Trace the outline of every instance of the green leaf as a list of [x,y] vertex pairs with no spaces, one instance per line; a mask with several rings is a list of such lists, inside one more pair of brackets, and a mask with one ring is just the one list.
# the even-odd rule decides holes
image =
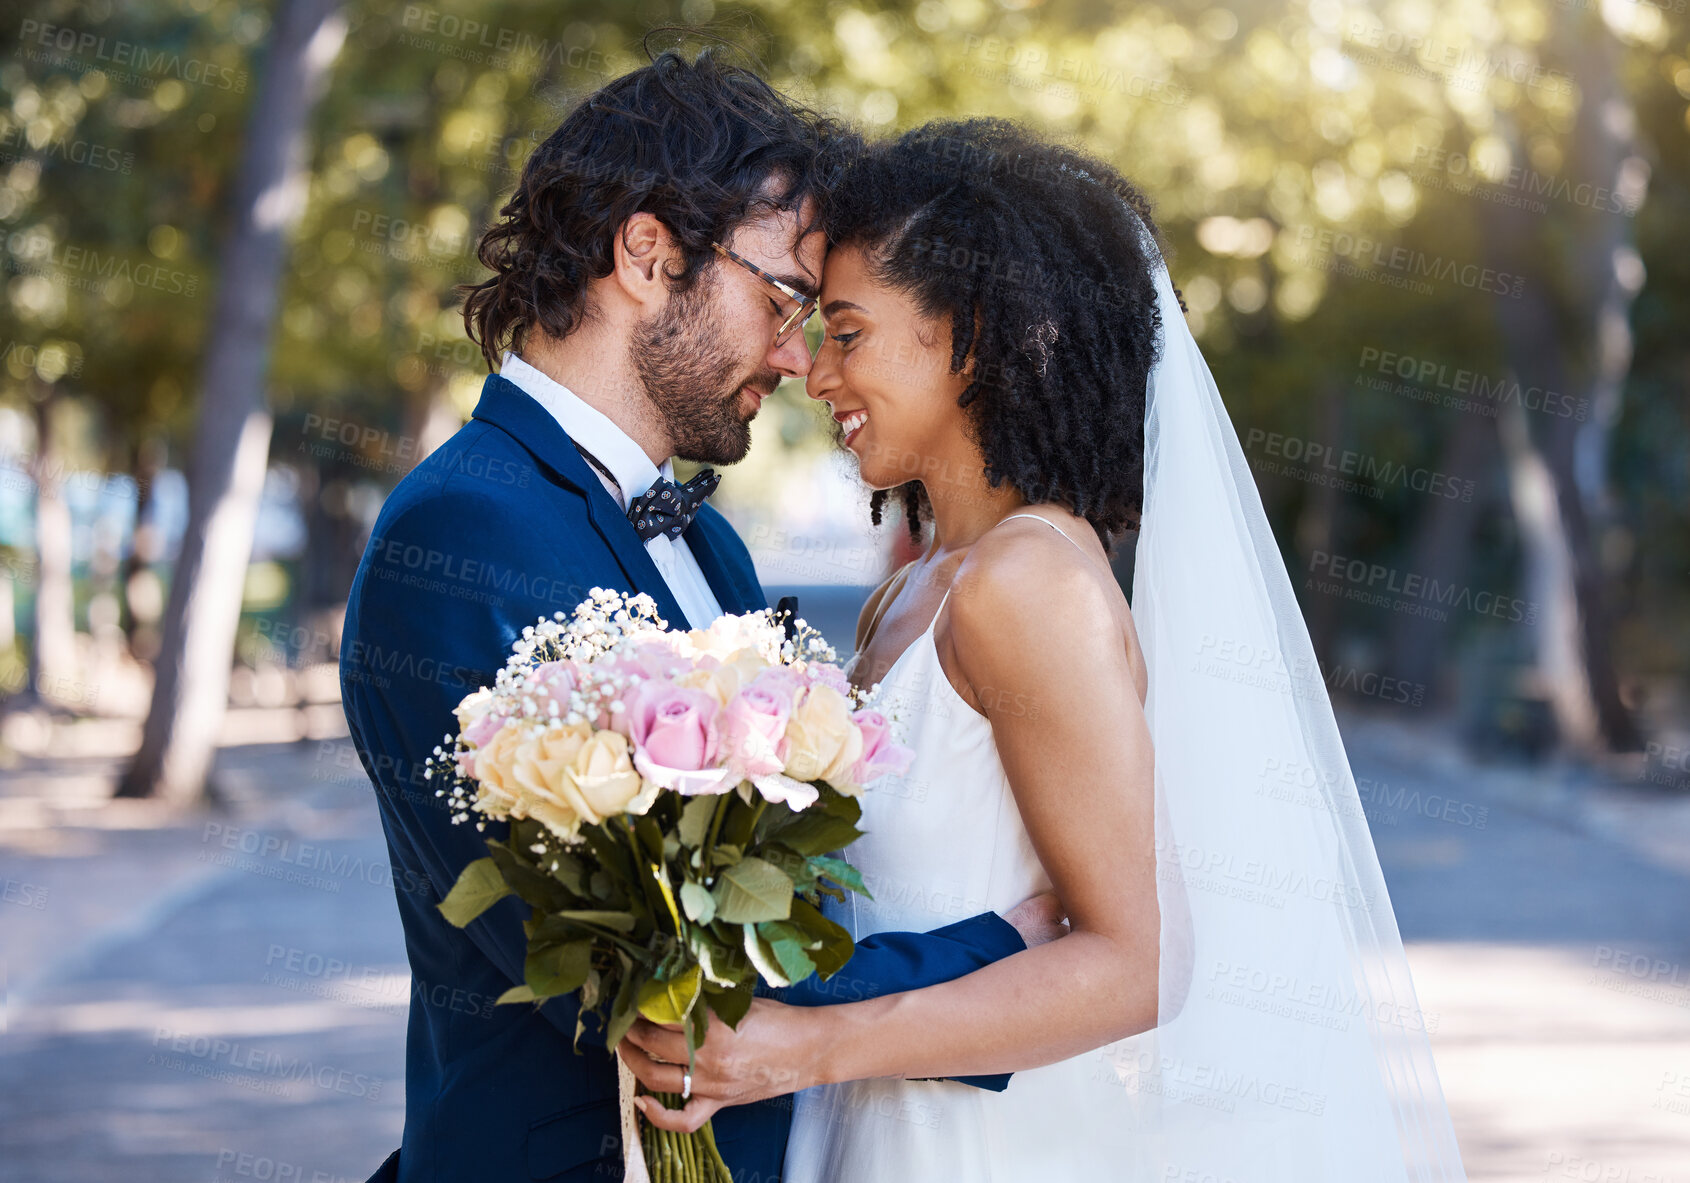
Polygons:
[[719,986],[730,986],[739,984],[744,978],[748,965],[735,949],[717,940],[708,929],[695,928],[692,933],[693,938],[692,947],[705,973],[707,980]]
[[770,986],[782,987],[791,985],[791,979],[787,978],[778,959],[762,940],[753,925],[747,924],[742,926],[744,949],[761,976]]
[[810,957],[806,946],[810,943],[795,926],[785,922],[772,922],[757,925],[758,934],[767,944],[781,968],[782,974],[791,982],[801,981],[816,971],[816,965]]
[[755,824],[751,844],[761,844],[771,834],[789,822],[795,815],[794,811],[784,803],[774,802],[768,804]]
[[532,989],[524,983],[511,988],[502,993],[496,1001],[496,1005],[500,1004],[532,1002],[538,1001]]
[[582,939],[559,945],[542,946],[537,949],[531,948],[525,960],[524,969],[525,982],[536,997],[549,997],[572,992],[580,988],[585,982],[591,969],[592,939]]
[[817,975],[825,981],[836,973],[848,962],[854,951],[854,943],[848,931],[825,916],[820,910],[802,898],[795,898],[790,922],[803,933],[806,939],[806,948],[814,964]]
[[664,837],[662,829],[650,815],[633,818],[634,830],[647,858],[660,861],[664,858]]
[[539,869],[522,855],[499,843],[489,842],[490,852],[507,886],[535,909],[546,912],[569,906],[572,901],[563,886],[547,872]]
[[685,846],[695,849],[702,846],[707,839],[709,826],[719,802],[718,796],[701,795],[690,798],[682,809],[678,825],[678,833],[681,841]]
[[699,884],[690,881],[682,884],[680,891],[680,902],[688,918],[698,924],[709,924],[716,914],[716,902],[711,893]]
[[717,866],[727,866],[735,864],[740,861],[743,856],[742,849],[739,845],[723,842],[718,844],[711,850],[711,862]]
[[717,917],[729,923],[752,923],[761,921],[785,919],[789,914],[794,891],[792,880],[776,866],[759,858],[748,857],[721,872],[713,892],[717,907]]
[[624,1036],[638,1014],[634,1001],[642,975],[633,971],[624,956],[618,992],[612,1005],[611,1014],[605,1029],[605,1046],[613,1050]]
[[803,812],[805,816],[820,814],[845,820],[855,824],[860,821],[862,812],[861,802],[858,798],[846,796],[823,782],[811,782],[817,785],[819,792],[819,800]]
[[708,1006],[720,1018],[730,1026],[735,1028],[748,1011],[754,996],[755,981],[749,979],[738,986],[727,990],[707,991],[705,996]]
[[710,1009],[706,1006],[694,1006],[690,1015],[688,1025],[688,1045],[689,1069],[695,1066],[695,1056],[697,1048],[703,1044],[707,1038],[710,1015]]
[[758,857],[776,866],[794,881],[796,887],[801,889],[809,883],[813,883],[815,876],[808,859],[776,841],[766,843],[758,850]]
[[567,852],[560,852],[553,855],[550,861],[557,864],[556,870],[549,870],[549,874],[561,884],[573,895],[583,899],[589,895],[586,869],[579,858]]
[[687,1018],[702,989],[703,975],[699,965],[689,965],[679,974],[666,980],[649,980],[639,988],[637,1005],[639,1013],[654,1023],[680,1023]]
[[627,912],[608,910],[563,910],[552,914],[557,917],[568,920],[574,920],[607,928],[623,933],[632,932],[636,922]]
[[823,855],[844,848],[861,835],[854,821],[807,810],[773,835],[773,839],[789,847],[800,854],[810,856]]
[[441,914],[456,927],[463,928],[477,918],[493,904],[513,893],[504,880],[493,857],[476,859],[466,866],[446,898],[437,906]]
[[604,871],[595,873],[592,886],[595,895],[600,895],[598,880],[600,873],[608,873],[615,881],[625,884],[635,882],[636,876],[629,851],[620,840],[606,833],[603,826],[583,826],[580,833]]
[[825,856],[813,856],[810,860],[812,866],[821,874],[850,890],[872,899],[872,895],[865,886],[859,870],[844,860]]
[[606,1028],[606,1046],[613,1049],[625,1036],[639,1012],[632,1004],[618,999]]

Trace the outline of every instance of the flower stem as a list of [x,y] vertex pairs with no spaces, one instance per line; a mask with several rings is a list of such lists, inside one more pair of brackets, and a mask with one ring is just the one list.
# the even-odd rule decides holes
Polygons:
[[720,1154],[715,1141],[712,1123],[707,1121],[699,1131],[703,1144],[703,1149],[708,1153],[708,1161],[712,1165],[716,1183],[733,1183],[733,1175]]
[[737,796],[737,792],[728,792],[719,798],[713,813],[710,827],[702,856],[703,872],[708,877],[712,872],[711,858],[723,820],[730,807],[731,800]]
[[697,1153],[697,1134],[687,1134],[680,1137],[686,1178],[692,1183],[697,1183],[701,1178]]

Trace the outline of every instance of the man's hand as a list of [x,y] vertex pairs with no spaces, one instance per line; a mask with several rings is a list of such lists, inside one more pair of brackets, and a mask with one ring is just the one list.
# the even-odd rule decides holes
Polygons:
[[[806,1020],[815,1018],[809,1008],[793,1007],[765,999],[754,999],[749,1011],[735,1030],[711,1014],[704,1044],[697,1049],[691,1078],[691,1098],[682,1109],[667,1109],[657,1098],[641,1095],[635,1102],[650,1123],[658,1128],[689,1133],[701,1127],[720,1108],[740,1105],[801,1090],[821,1081],[814,1058],[808,1051],[810,1044]],[[643,1085],[654,1091],[681,1094],[687,1062],[686,1039],[681,1025],[658,1025],[640,1017],[617,1047],[617,1053]]]
[[1004,920],[1017,930],[1029,949],[1068,934],[1069,930],[1063,906],[1055,893],[1047,892],[1023,901],[1003,916]]

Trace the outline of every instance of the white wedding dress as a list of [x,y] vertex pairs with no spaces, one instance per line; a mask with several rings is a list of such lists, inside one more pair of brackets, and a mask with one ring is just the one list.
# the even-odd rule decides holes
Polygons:
[[[782,1183],[1047,1183],[1054,1180],[1149,1180],[1129,1166],[1143,1148],[1133,1146],[1129,1098],[1115,1069],[1123,1044],[1097,1053],[1014,1074],[1006,1091],[995,1092],[949,1081],[871,1079],[809,1089],[797,1096]],[[940,666],[933,636],[943,600],[932,624],[896,661],[881,683],[879,707],[897,721],[915,757],[905,776],[881,778],[863,797],[863,835],[847,851],[875,898],[851,897],[824,910],[856,939],[881,931],[928,931],[985,911],[1003,912],[1051,886],[1024,827],[987,720],[962,700]],[[1031,513],[1014,516],[1035,518],[1068,537],[1055,523]]]

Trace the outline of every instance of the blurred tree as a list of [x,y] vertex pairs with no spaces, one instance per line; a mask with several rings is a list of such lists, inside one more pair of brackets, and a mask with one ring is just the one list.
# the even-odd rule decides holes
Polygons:
[[37,558],[28,687],[35,700],[50,703],[57,699],[76,699],[79,679],[76,655],[71,552],[71,516],[65,493],[66,453],[58,445],[56,385],[33,375],[28,390],[35,409],[36,443],[31,475],[35,486],[34,528]]
[[309,113],[325,86],[347,31],[338,0],[281,0],[259,90],[253,101],[233,195],[232,218],[205,360],[197,434],[189,472],[189,518],[172,580],[152,700],[139,750],[118,786],[118,795],[193,799],[205,790],[228,697],[230,664],[272,431],[264,385],[288,236],[303,213],[308,188],[306,130]]
[[[654,25],[703,25],[739,45],[783,91],[884,133],[937,117],[990,113],[1024,119],[1114,160],[1153,197],[1171,244],[1171,264],[1242,437],[1256,428],[1475,483],[1470,498],[1433,497],[1388,483],[1365,501],[1324,484],[1264,474],[1259,480],[1295,573],[1318,551],[1350,555],[1452,586],[1562,605],[1539,630],[1461,612],[1448,619],[1381,610],[1311,589],[1304,600],[1323,658],[1441,690],[1454,653],[1477,652],[1499,636],[1560,700],[1564,735],[1616,741],[1641,677],[1681,683],[1690,659],[1690,512],[1683,325],[1690,289],[1681,231],[1690,210],[1685,111],[1690,85],[1682,5],[1576,0],[1438,0],[1377,6],[1342,0],[1250,0],[1232,5],[1145,3],[1123,11],[1091,0],[832,0],[817,6],[782,0],[577,0],[564,8],[512,0],[357,0],[334,86],[318,106],[308,200],[280,288],[269,376],[272,463],[296,468],[310,536],[290,610],[332,620],[381,493],[470,411],[485,367],[463,336],[453,285],[480,274],[473,243],[510,190],[529,151],[580,97],[645,59],[641,40]],[[179,450],[210,391],[183,381],[223,330],[208,331],[218,255],[248,100],[245,90],[142,79],[39,43],[38,28],[0,66],[0,209],[8,274],[0,307],[10,338],[51,359],[57,397],[97,402],[111,460],[151,489],[160,440]],[[266,7],[238,0],[52,0],[36,20],[195,56],[240,76],[267,28]],[[125,249],[198,278],[200,295],[189,299],[118,279],[67,275],[66,250]],[[1528,412],[1503,465],[1504,396],[1450,401],[1449,374],[1553,388],[1588,416]],[[138,648],[149,576],[167,574],[155,533],[139,535],[125,567]],[[809,447],[813,409],[786,390],[767,411],[781,411],[780,446]],[[1534,456],[1545,468],[1552,516],[1523,512],[1518,475]],[[1,397],[27,410],[27,381],[50,379],[10,353]],[[78,140],[134,157],[130,168],[96,171],[70,158]],[[1380,381],[1382,354],[1410,359],[1430,380]],[[1647,206],[1597,209],[1597,193],[1643,195]],[[1507,292],[1465,278],[1486,265],[1510,277]],[[1543,583],[1543,556],[1565,555],[1564,577]],[[697,46],[700,37],[666,33],[655,44]],[[1626,323],[1636,324],[1636,357],[1627,368]],[[1589,633],[1618,618],[1612,645]]]

